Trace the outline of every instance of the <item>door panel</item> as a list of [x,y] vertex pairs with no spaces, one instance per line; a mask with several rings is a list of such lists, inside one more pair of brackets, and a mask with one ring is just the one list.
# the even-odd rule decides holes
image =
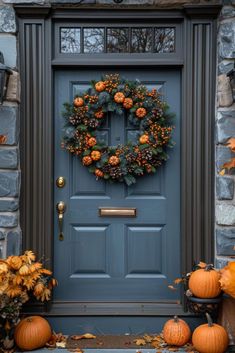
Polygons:
[[[59,71],[55,73],[55,178],[63,175],[66,179],[66,186],[62,189],[55,189],[55,204],[61,200],[66,202],[67,207],[64,217],[64,241],[58,241],[58,220],[55,212],[54,260],[55,264],[55,275],[59,282],[59,286],[55,291],[55,299],[64,301],[123,302],[179,302],[179,293],[168,289],[168,284],[180,275],[180,87],[180,72],[176,70],[114,70],[122,75],[130,79],[138,78],[150,88],[157,87],[171,108],[171,112],[176,112],[174,138],[176,144],[173,149],[169,151],[170,158],[164,166],[160,167],[156,174],[142,177],[138,179],[136,184],[129,187],[121,183],[110,184],[101,180],[97,181],[81,163],[77,157],[73,157],[60,148],[61,132],[64,123],[61,113],[64,102],[72,101],[75,94],[89,87],[90,80],[97,79],[105,72],[93,70]],[[134,128],[128,124],[125,117],[109,116],[99,133],[111,146],[131,140],[135,140],[136,132]],[[134,207],[138,210],[136,218],[118,217],[100,217],[98,211],[100,207]]]

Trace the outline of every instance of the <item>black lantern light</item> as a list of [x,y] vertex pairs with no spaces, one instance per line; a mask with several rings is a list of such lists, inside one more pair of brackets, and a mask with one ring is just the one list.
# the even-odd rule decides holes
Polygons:
[[9,78],[9,77],[12,73],[12,70],[4,64],[4,58],[2,52],[0,52],[0,104],[2,104],[4,99],[6,95]]

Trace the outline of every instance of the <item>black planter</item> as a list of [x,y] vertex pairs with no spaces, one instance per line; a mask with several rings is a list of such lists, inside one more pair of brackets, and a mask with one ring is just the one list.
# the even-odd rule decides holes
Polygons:
[[222,300],[222,295],[221,295],[215,298],[206,298],[208,299],[193,297],[195,296],[187,296],[187,306],[189,311],[197,315],[203,316],[206,312],[210,314],[213,318],[217,318],[219,305]]

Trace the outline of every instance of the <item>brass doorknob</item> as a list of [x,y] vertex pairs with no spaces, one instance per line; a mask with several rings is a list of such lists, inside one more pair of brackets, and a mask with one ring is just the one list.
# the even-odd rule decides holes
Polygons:
[[59,201],[61,202],[57,203],[56,208],[58,215],[59,231],[59,239],[60,241],[64,240],[63,227],[63,215],[66,209],[66,205],[63,201]]
[[66,182],[64,177],[63,176],[59,176],[56,180],[56,186],[59,188],[63,188],[64,187]]

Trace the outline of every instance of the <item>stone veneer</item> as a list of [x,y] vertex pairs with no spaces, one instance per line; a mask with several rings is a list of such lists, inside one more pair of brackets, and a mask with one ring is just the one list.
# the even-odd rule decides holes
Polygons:
[[[144,6],[154,5],[163,7],[171,5],[178,6],[187,3],[210,3],[215,1],[185,0],[123,0],[122,5],[115,5],[112,0],[30,0],[0,0],[0,50],[4,53],[5,63],[14,69],[14,73],[11,77],[8,90],[7,100],[0,108],[0,135],[4,135],[8,138],[5,144],[0,145],[0,257],[4,257],[10,254],[16,254],[20,252],[21,235],[19,220],[20,165],[19,160],[19,147],[18,143],[19,133],[19,116],[18,112],[19,98],[19,82],[17,50],[17,29],[14,11],[11,4],[16,3],[38,4],[55,3],[77,3],[110,6],[122,6],[129,5]],[[230,137],[235,136],[235,109],[230,84],[226,77],[227,73],[233,68],[235,57],[235,0],[224,0],[219,22],[218,31],[218,96],[216,108],[216,167],[215,200],[216,206],[215,217],[216,257],[215,261],[217,266],[222,266],[235,255],[235,208],[234,185],[235,176],[230,174],[222,176],[219,173],[223,164],[235,156],[226,146],[226,142]]]

